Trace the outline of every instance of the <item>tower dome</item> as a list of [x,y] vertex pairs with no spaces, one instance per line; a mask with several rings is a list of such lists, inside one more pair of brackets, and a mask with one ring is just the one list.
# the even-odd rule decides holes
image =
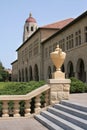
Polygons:
[[30,12],[28,19],[27,17],[26,22],[32,22],[36,23],[36,22],[35,18],[33,18],[31,13]]
[[30,13],[28,18],[26,19],[24,27],[23,40],[23,42],[27,40],[36,30],[38,26],[36,21],[35,18],[33,18],[31,13]]

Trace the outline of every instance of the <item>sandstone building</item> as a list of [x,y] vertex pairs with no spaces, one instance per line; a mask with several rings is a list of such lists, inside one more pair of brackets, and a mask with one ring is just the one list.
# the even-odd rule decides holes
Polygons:
[[52,76],[52,73],[55,69],[50,58],[50,54],[56,47],[58,43],[61,49],[66,52],[66,58],[64,64],[61,69],[63,70],[61,71],[65,71],[66,77],[66,78],[74,76],[79,79],[85,82],[87,82],[87,36],[87,11],[76,18],[74,18],[76,19],[71,18],[56,22],[42,27],[38,27],[36,20],[33,18],[31,14],[30,14],[29,18],[25,21],[23,37],[23,42],[21,46],[16,50],[17,52],[17,60],[15,60],[12,64],[12,80],[15,81],[21,81],[40,80],[46,80]]

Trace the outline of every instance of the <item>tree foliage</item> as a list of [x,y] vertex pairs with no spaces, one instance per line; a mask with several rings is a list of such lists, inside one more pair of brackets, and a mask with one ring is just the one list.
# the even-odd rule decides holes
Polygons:
[[8,75],[8,73],[5,69],[2,64],[2,62],[0,62],[0,81],[4,81],[8,80],[9,73]]

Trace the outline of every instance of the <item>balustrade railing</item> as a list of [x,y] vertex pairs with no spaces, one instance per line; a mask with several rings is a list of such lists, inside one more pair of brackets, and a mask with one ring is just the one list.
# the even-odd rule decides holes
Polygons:
[[1,118],[6,117],[6,118],[9,117],[18,117],[23,116],[27,117],[28,115],[28,117],[35,113],[39,113],[41,110],[41,108],[48,106],[50,103],[50,87],[49,85],[45,85],[25,95],[8,95],[0,96],[0,117],[3,117]]

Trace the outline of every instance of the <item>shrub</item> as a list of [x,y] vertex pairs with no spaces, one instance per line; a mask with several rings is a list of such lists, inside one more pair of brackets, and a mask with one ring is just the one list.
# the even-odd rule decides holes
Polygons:
[[87,82],[85,85],[85,92],[87,92]]
[[[32,81],[28,82],[0,82],[0,95],[23,95],[28,93],[36,89],[45,84],[45,82],[43,81],[38,81],[40,82],[35,81]],[[25,102],[24,101],[20,101],[20,112],[18,112],[22,115],[20,116],[24,116],[25,112],[24,110],[25,106]],[[13,101],[9,101],[8,105],[9,104],[8,110],[9,108],[10,116],[14,116],[13,115],[14,102]],[[34,111],[35,105],[34,107],[35,103],[35,98],[32,98],[31,103],[31,113],[35,112]],[[2,102],[0,102],[0,116],[2,116]],[[44,100],[44,98],[43,100],[41,96],[41,102],[45,101]]]
[[43,81],[38,81],[40,82],[35,81],[32,81],[28,82],[0,82],[0,95],[23,95],[28,93],[34,90],[35,89],[36,89],[45,84],[45,82]]
[[71,79],[71,82],[70,93],[81,93],[85,92],[87,88],[85,84],[86,83],[84,83],[81,81],[73,77],[69,78]]

